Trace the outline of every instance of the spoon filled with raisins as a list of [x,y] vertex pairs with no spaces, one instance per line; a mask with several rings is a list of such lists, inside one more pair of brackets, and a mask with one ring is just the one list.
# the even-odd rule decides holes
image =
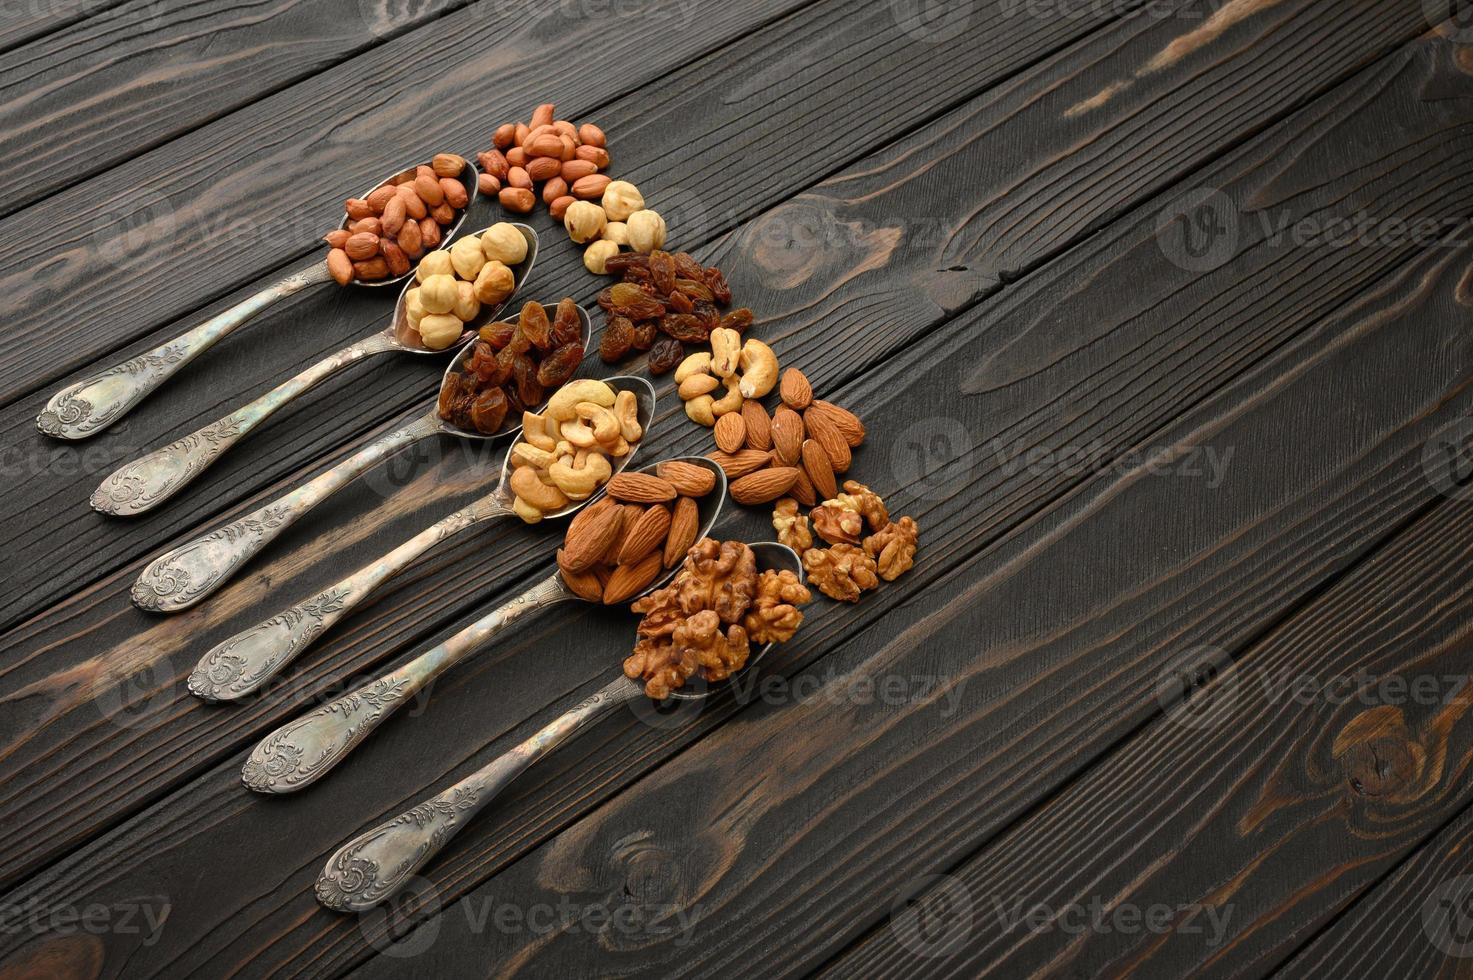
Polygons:
[[[272,540],[349,481],[404,447],[441,434],[476,440],[507,438],[521,430],[522,412],[554,397],[589,341],[591,323],[588,312],[571,299],[562,300],[551,318],[540,302],[525,303],[504,349],[514,351],[504,359],[511,374],[493,373],[487,377],[502,380],[496,385],[475,372],[489,369],[484,348],[495,342],[481,337],[464,347],[446,370],[439,399],[420,416],[378,438],[295,489],[206,534],[160,555],[145,568],[131,590],[134,603],[147,611],[174,612],[191,607],[215,591]],[[481,328],[494,339],[504,333],[489,326]]]

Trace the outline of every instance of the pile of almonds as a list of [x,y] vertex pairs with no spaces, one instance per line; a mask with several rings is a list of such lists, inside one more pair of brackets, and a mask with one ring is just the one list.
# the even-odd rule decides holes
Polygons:
[[708,456],[720,465],[728,477],[730,494],[738,503],[750,505],[770,502],[787,495],[808,506],[837,495],[836,475],[849,471],[853,449],[864,443],[865,427],[856,415],[832,403],[814,398],[810,383],[799,369],[790,367],[783,371],[778,387],[782,402],[771,415],[755,398],[745,400],[739,411],[718,416],[713,431],[718,450]]
[[587,600],[607,604],[623,603],[649,587],[663,572],[682,562],[699,534],[700,520],[697,500],[713,492],[716,474],[702,465],[676,460],[666,460],[640,471],[618,473],[608,482],[607,495],[584,509],[571,523],[557,558],[562,579],[572,592]]
[[460,179],[467,165],[463,158],[454,154],[436,154],[431,163],[400,174],[376,188],[363,199],[350,198],[345,202],[346,226],[323,236],[331,248],[327,260],[328,271],[341,286],[355,280],[374,281],[406,275],[422,255],[441,246],[444,231],[469,204],[469,192]]
[[482,172],[478,182],[481,194],[496,194],[503,208],[519,214],[529,213],[535,208],[538,184],[552,217],[558,221],[575,200],[600,199],[611,179],[602,173],[610,164],[604,132],[591,122],[580,125],[555,117],[555,104],[549,103],[537,106],[529,123],[505,123],[494,132],[492,149],[477,155]]

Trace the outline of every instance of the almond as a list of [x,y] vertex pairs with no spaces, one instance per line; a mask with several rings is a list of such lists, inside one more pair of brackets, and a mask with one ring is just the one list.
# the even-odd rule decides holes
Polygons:
[[822,499],[829,499],[837,496],[837,486],[831,461],[827,453],[816,439],[810,438],[802,443],[801,451],[803,467],[811,482],[813,488]]
[[779,391],[781,399],[786,405],[795,410],[801,410],[807,408],[812,401],[813,394],[811,386],[805,375],[798,368],[790,367],[783,372],[780,380]]
[[627,534],[620,550],[617,561],[618,565],[635,564],[651,552],[662,549],[671,525],[671,512],[666,506],[655,505],[646,509]]
[[622,510],[616,502],[605,497],[581,511],[570,524],[565,537],[564,546],[559,553],[560,564],[567,571],[576,573],[586,571],[601,560],[622,528]]
[[813,413],[811,408],[805,418],[810,435],[828,457],[835,473],[845,473],[849,467],[851,462],[851,450],[843,434],[829,414],[823,412]]
[[714,489],[716,479],[714,473],[704,466],[677,460],[668,460],[657,464],[656,474],[674,486],[679,494],[690,497],[703,497]]
[[813,507],[818,501],[815,488],[807,473],[800,470],[797,478],[789,491],[789,495],[805,506]]
[[644,513],[644,506],[636,504],[624,504],[620,506],[619,531],[610,547],[605,553],[602,559],[603,565],[612,566],[617,564],[618,556],[630,531]]
[[662,561],[665,568],[669,569],[681,562],[690,548],[695,543],[699,530],[699,510],[695,500],[690,497],[683,496],[677,500],[663,551]]
[[716,419],[713,431],[716,444],[720,450],[729,453],[734,453],[742,449],[746,443],[746,430],[743,414],[736,412],[730,412]]
[[739,503],[748,505],[766,503],[785,495],[795,482],[800,472],[797,467],[789,466],[771,467],[751,473],[732,482],[729,488],[732,498]]
[[802,417],[785,405],[780,405],[774,413],[771,426],[772,443],[779,459],[786,465],[796,465],[800,460],[805,428]]
[[646,473],[633,472],[616,474],[607,484],[607,491],[610,496],[622,501],[634,503],[657,503],[672,500],[678,495],[674,486],[660,477]]
[[771,428],[771,420],[765,408],[755,398],[744,401],[741,412],[746,430],[747,445],[752,449],[767,450],[772,449]]
[[815,411],[831,420],[843,435],[847,444],[851,447],[857,447],[863,443],[866,435],[866,428],[860,419],[852,413],[830,402],[815,399],[810,407],[809,411]]
[[[590,571],[574,573],[560,567],[560,571],[563,581],[572,592],[579,597],[592,602],[602,602],[603,586],[597,575]],[[561,558],[561,549],[558,554]]]
[[621,603],[631,598],[652,584],[662,569],[662,555],[657,552],[648,555],[638,563],[618,565],[603,588],[603,603],[610,604]]
[[766,465],[770,459],[770,452],[757,449],[744,449],[737,453],[729,454],[719,450],[707,456],[721,467],[729,480],[737,479]]

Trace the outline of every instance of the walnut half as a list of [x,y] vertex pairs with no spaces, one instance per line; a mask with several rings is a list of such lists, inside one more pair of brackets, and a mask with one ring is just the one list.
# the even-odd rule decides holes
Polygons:
[[918,526],[911,517],[905,516],[889,523],[876,533],[864,539],[863,546],[865,553],[875,560],[880,578],[891,582],[913,567],[918,540]]
[[825,549],[810,549],[803,556],[805,570],[812,581],[824,594],[839,601],[856,602],[863,591],[877,587],[876,561],[855,545],[840,543]]

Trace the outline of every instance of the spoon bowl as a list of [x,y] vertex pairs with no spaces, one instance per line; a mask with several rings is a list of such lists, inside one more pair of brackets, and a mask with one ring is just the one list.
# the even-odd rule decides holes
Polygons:
[[[496,304],[483,304],[475,317],[465,323],[460,337],[447,347],[435,349],[425,346],[414,328],[409,325],[405,304],[408,293],[420,284],[416,275],[417,267],[393,282],[407,279],[400,292],[390,321],[381,334],[395,349],[417,354],[441,354],[465,345],[475,336],[481,326],[496,321],[513,302],[530,275],[540,248],[539,238],[531,227],[520,223],[511,224],[526,240],[527,250],[523,260],[510,268],[514,278],[515,288],[506,299]],[[489,230],[489,226],[470,234],[478,236]],[[584,341],[586,348],[588,332],[585,326]]]
[[[448,247],[451,241],[463,224],[478,196],[478,170],[472,162],[465,160],[458,178],[467,191],[467,205],[460,209],[456,219],[452,224],[442,229],[442,247]],[[419,166],[430,165],[426,162],[398,172],[374,184],[359,196],[365,198],[376,189],[386,184],[396,184],[408,179],[413,179]],[[394,285],[407,279],[413,281],[418,262],[404,275],[378,280],[368,281],[352,280],[353,285],[374,289]],[[354,219],[345,212],[338,228],[346,230]]]

